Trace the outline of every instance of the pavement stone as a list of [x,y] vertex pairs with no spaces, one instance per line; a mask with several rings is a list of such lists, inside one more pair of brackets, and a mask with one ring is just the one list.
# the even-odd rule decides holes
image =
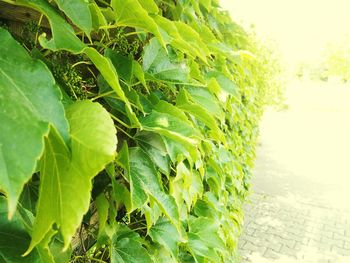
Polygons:
[[241,259],[240,263],[263,263],[267,262],[280,263],[298,262],[305,263],[350,263],[350,238],[348,234],[350,229],[350,212],[339,211],[332,208],[320,207],[304,203],[291,203],[276,196],[269,196],[265,194],[253,193],[250,198],[251,202],[247,203],[244,208],[245,212],[245,221],[238,245],[241,255]]

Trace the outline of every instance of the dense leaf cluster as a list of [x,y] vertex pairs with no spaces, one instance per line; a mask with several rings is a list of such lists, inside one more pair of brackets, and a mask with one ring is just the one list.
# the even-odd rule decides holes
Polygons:
[[41,28],[41,20],[30,23],[33,33],[25,36],[11,35],[5,28],[0,31],[0,262],[237,262],[237,239],[243,217],[241,206],[248,192],[258,128],[258,121],[271,86],[269,82],[268,59],[259,54],[257,45],[219,6],[217,0],[113,0],[109,1],[55,0],[18,0],[4,2],[35,10],[49,21],[50,29]]

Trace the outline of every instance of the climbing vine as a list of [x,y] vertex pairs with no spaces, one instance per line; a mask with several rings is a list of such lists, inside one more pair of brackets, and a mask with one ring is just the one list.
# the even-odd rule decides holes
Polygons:
[[221,9],[217,0],[137,0],[85,1],[7,0],[5,5],[38,13],[39,19],[27,22],[22,32],[12,32],[9,20],[2,19],[0,32],[0,261],[9,262],[237,262],[237,240],[243,218],[242,205],[248,193],[258,131],[258,123],[267,97],[274,93],[270,80],[268,53],[260,53],[255,39],[232,21],[227,12]]

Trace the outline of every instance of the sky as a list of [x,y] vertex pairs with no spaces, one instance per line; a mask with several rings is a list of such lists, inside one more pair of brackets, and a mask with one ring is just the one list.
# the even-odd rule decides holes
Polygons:
[[309,62],[316,61],[320,58],[320,54],[327,43],[334,42],[339,42],[346,34],[350,35],[350,0],[221,0],[221,4],[223,8],[229,10],[233,19],[247,28],[253,23],[258,35],[275,40],[284,58],[288,63],[295,64],[305,61]]

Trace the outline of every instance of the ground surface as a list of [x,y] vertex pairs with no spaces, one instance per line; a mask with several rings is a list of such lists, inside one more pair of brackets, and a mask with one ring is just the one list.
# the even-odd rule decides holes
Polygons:
[[332,262],[350,262],[350,86],[344,86],[333,83],[326,84],[306,82],[300,83],[293,82],[290,86],[287,93],[289,109],[281,112],[267,111],[262,122],[261,139],[261,144],[258,149],[255,176],[253,180],[253,186],[254,192],[251,196],[251,202],[245,206],[246,215],[245,224],[239,245],[242,257],[242,262],[262,263],[267,262]]

